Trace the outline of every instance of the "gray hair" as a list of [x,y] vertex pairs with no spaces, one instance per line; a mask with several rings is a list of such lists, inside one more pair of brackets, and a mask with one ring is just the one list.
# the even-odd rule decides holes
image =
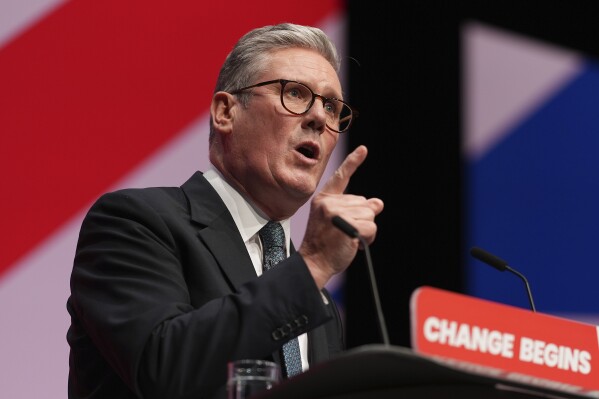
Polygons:
[[335,45],[325,33],[319,28],[288,23],[281,24],[266,26],[252,30],[241,37],[226,59],[220,71],[214,92],[221,91],[232,91],[253,84],[252,79],[255,73],[262,70],[269,53],[276,50],[288,48],[303,48],[315,50],[329,62],[338,73],[340,66],[340,62]]
[[[253,84],[254,75],[263,70],[271,52],[282,49],[291,48],[302,48],[314,50],[324,57],[338,74],[340,67],[340,61],[335,44],[331,40],[321,29],[315,27],[299,25],[290,23],[280,23],[282,24],[264,26],[250,31],[240,38],[225,60],[218,77],[214,92],[223,91],[229,92]],[[248,96],[241,96],[240,101],[247,106]],[[213,137],[212,123],[210,123],[210,137]]]

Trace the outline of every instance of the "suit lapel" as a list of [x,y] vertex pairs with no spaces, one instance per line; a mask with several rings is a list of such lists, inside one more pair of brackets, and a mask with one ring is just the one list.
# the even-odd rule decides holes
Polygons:
[[203,176],[201,172],[197,172],[181,187],[188,199],[191,221],[198,226],[198,237],[211,252],[214,256],[221,269],[235,288],[256,277],[256,273],[242,238],[236,227],[233,219],[221,198]]
[[257,277],[256,272],[250,258],[245,245],[239,233],[235,227],[229,230],[224,230],[230,227],[229,223],[221,220],[217,220],[210,226],[200,231],[198,235],[213,254],[222,270],[229,279],[232,285],[236,288]]

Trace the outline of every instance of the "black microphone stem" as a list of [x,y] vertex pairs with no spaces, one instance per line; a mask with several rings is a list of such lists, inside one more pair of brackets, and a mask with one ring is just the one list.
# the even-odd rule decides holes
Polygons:
[[478,247],[474,247],[470,249],[470,254],[477,259],[493,267],[502,272],[507,270],[516,275],[524,281],[526,288],[532,312],[537,312],[534,304],[530,287],[528,281],[523,274],[512,268],[508,266],[506,261]]
[[530,287],[528,282],[524,275],[512,268],[506,265],[505,264],[505,269],[515,274],[522,279],[526,287],[529,300],[531,308],[533,312],[537,312],[534,304],[532,295]]
[[364,251],[368,270],[370,283],[377,314],[379,329],[384,345],[388,346],[390,345],[387,331],[381,304],[374,272],[370,253],[369,246],[364,239],[352,225],[339,216],[335,216],[331,219],[333,224],[347,235],[353,238],[359,239]]
[[358,238],[362,244],[367,264],[375,306],[377,312],[377,316],[379,321],[379,328],[383,343],[387,346],[389,345],[389,340],[381,304],[374,272],[370,253],[369,246],[360,235]]

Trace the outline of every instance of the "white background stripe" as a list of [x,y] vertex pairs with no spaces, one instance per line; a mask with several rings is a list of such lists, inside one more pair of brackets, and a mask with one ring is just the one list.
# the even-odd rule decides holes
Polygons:
[[480,23],[471,22],[464,25],[462,32],[465,45],[464,56],[464,96],[465,100],[463,117],[465,128],[463,151],[472,160],[478,159],[502,139],[510,127],[522,120],[540,103],[580,71],[582,59],[579,54]]
[[62,0],[2,0],[0,3],[0,48],[23,32],[30,26],[66,1]]

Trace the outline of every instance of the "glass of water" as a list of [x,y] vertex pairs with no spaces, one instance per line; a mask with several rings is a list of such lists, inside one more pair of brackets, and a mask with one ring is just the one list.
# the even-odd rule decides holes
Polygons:
[[229,362],[228,367],[228,376],[227,387],[228,399],[247,399],[259,393],[272,388],[276,384],[280,382],[281,374],[279,365],[271,361],[244,359]]

